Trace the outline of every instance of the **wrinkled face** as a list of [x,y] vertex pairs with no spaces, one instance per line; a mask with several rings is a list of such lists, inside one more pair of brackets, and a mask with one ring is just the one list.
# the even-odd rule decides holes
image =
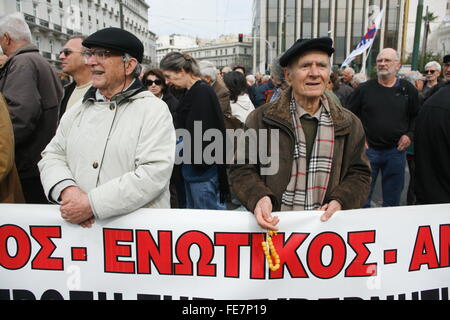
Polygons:
[[433,82],[438,78],[439,74],[438,70],[437,70],[436,66],[430,66],[425,68],[425,73],[426,79],[427,81],[431,81]]
[[400,68],[400,63],[398,60],[395,50],[388,48],[382,50],[377,57],[376,63],[377,67],[377,73],[378,77],[385,78],[396,77],[397,73]]
[[146,79],[145,84],[149,91],[153,93],[154,95],[158,97],[160,96],[162,92],[163,86],[162,80],[155,76],[156,75],[149,74]]
[[70,39],[65,45],[61,51],[59,58],[61,61],[61,65],[62,71],[70,75],[72,75],[81,68],[85,68],[85,62],[82,53],[85,49],[82,45],[82,39]]
[[171,84],[177,88],[187,88],[187,83],[189,78],[189,74],[187,73],[182,69],[182,70],[177,72],[169,70],[163,70],[163,75],[165,76],[167,84]]
[[446,62],[448,63],[445,63],[443,67],[443,71],[444,77],[446,82],[450,81],[450,62]]
[[295,93],[298,95],[311,98],[321,96],[325,90],[329,82],[330,74],[330,60],[328,55],[321,51],[311,51],[301,56],[288,67],[285,71],[286,78],[291,85]]
[[94,47],[89,50],[92,54],[85,56],[85,62],[91,68],[92,76],[93,86],[101,90],[113,90],[125,82],[127,65],[122,59],[122,55],[119,53],[115,53],[103,48]]
[[342,72],[343,80],[347,83],[351,83],[351,82],[353,78],[353,74],[350,70],[346,69]]

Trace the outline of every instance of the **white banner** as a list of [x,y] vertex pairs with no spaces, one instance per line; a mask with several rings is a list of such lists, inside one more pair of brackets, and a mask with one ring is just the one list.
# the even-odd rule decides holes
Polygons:
[[337,212],[327,223],[320,222],[320,212],[278,212],[280,232],[272,238],[281,260],[281,269],[269,272],[261,244],[266,234],[258,227],[251,213],[227,211],[165,210],[143,209],[131,214],[104,221],[97,221],[90,230],[61,221],[58,206],[21,205],[0,205],[0,300],[19,299],[92,299],[96,300],[129,299],[191,299],[200,298],[223,299],[396,299],[448,299],[448,287],[450,283],[449,253],[450,243],[450,204],[444,205],[365,209]]

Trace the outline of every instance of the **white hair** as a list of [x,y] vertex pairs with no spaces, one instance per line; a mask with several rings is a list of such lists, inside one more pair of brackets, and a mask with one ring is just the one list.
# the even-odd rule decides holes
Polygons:
[[405,74],[404,78],[408,81],[413,84],[416,83],[414,82],[423,78],[422,74],[418,71],[417,70],[415,71],[410,71]]
[[200,73],[202,77],[206,77],[206,76],[210,77],[212,81],[216,81],[217,75],[217,69],[213,63],[209,61],[203,60],[204,61],[199,61],[198,64],[200,69]]
[[441,66],[438,62],[434,61],[431,61],[427,63],[424,68],[433,67],[433,65],[440,74],[441,71]]
[[[131,75],[134,78],[138,78],[140,75],[143,69],[141,64],[138,61],[136,65],[136,66]],[[122,56],[124,57],[124,62],[128,62],[129,61],[133,58],[130,54],[126,53]]]
[[23,14],[19,12],[18,12],[0,17],[0,36],[3,36],[6,32],[10,36],[12,40],[17,41],[25,41],[31,43],[32,39],[30,29],[24,18]]
[[356,75],[355,74],[355,70],[354,69],[350,67],[347,67],[343,70],[345,71],[349,71],[349,75],[352,76]]
[[256,80],[255,76],[250,74],[251,75],[247,75],[246,78],[246,80],[253,85],[256,81]]
[[356,82],[356,83],[360,84],[367,81],[367,76],[363,73],[358,73],[354,75],[353,78],[352,82]]

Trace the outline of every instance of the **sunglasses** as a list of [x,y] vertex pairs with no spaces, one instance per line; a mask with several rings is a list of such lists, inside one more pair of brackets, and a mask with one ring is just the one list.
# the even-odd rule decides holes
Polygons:
[[144,85],[147,86],[152,86],[154,84],[160,86],[162,85],[162,81],[158,79],[157,79],[153,81],[154,80],[150,80],[146,79],[148,80],[144,80]]
[[66,48],[62,50],[58,53],[61,55],[64,54],[66,57],[73,53],[83,53],[79,51],[74,51]]
[[426,70],[425,73],[428,74],[434,74],[436,70]]

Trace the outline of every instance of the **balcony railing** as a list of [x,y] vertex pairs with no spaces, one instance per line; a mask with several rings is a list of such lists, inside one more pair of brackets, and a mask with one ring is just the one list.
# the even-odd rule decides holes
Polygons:
[[52,54],[48,52],[42,52],[42,56],[47,59],[52,59]]
[[49,22],[42,19],[39,19],[39,24],[42,26],[49,28]]
[[25,20],[28,22],[36,23],[36,19],[35,17],[25,13],[24,16]]

